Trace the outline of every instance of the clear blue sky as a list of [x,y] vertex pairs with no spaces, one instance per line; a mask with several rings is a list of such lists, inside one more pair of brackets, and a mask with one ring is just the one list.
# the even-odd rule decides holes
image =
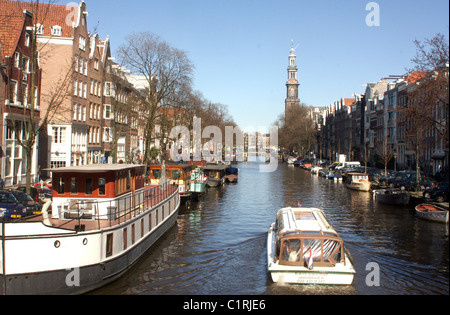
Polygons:
[[352,93],[363,93],[365,84],[387,76],[404,74],[411,65],[410,60],[415,54],[414,39],[432,38],[438,32],[449,35],[449,0],[418,1],[414,0],[377,0],[380,10],[380,26],[366,26],[366,16],[372,12],[366,10],[366,5],[372,1],[358,0],[337,1],[333,0],[314,1],[292,0],[134,0],[127,1],[111,0],[85,0],[89,11],[88,26],[90,30],[96,29],[102,38],[110,36],[113,56],[128,34],[135,32],[148,31],[158,35],[172,46],[186,52],[195,66],[194,89],[201,91],[208,100],[227,105],[235,121],[243,128],[250,126],[270,126],[279,114],[284,113],[288,59],[292,38],[295,42],[299,70],[300,92],[300,101],[312,106],[326,106],[343,97],[352,97]]

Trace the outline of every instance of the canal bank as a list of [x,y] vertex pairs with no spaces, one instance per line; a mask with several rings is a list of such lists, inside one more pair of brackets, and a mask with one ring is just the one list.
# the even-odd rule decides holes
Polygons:
[[[181,208],[176,225],[134,269],[118,281],[92,293],[97,294],[129,294],[158,295],[173,294],[200,295],[225,294],[229,295],[300,294],[352,294],[356,295],[379,294],[449,294],[449,260],[448,231],[445,225],[424,221],[416,218],[412,208],[381,205],[375,203],[371,193],[349,190],[341,183],[314,176],[309,171],[280,164],[274,173],[259,173],[259,163],[240,163],[239,183],[210,189],[200,201]],[[329,222],[341,236],[352,255],[357,273],[353,284],[348,287],[285,285],[274,284],[266,272],[266,243],[267,231],[279,209],[286,206],[297,206],[298,201],[304,205],[323,209]]]

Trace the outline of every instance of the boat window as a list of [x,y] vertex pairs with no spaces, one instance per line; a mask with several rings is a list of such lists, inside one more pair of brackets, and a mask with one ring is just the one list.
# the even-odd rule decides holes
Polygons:
[[126,180],[126,189],[128,192],[131,188],[131,171],[128,171],[127,177]]
[[322,253],[321,246],[321,240],[319,239],[304,239],[303,242],[303,261],[306,263],[311,255],[313,259],[313,262],[320,262]]
[[71,194],[78,194],[78,178],[73,177],[72,179],[71,177]]
[[181,174],[181,171],[177,170],[172,170],[172,179],[179,179]]
[[292,262],[300,261],[300,251],[301,247],[300,240],[296,239],[291,239],[293,240],[285,240],[283,243],[283,248],[281,260]]
[[64,194],[65,190],[65,182],[64,178],[61,177],[57,182],[57,193],[60,194]]
[[126,250],[127,249],[127,245],[128,233],[127,228],[124,228],[123,231],[123,250]]
[[107,235],[106,244],[106,257],[108,257],[112,256],[113,250],[113,234],[111,233]]
[[158,179],[161,178],[161,170],[152,170],[152,176],[154,179]]
[[98,193],[99,195],[103,195],[107,194],[105,192],[106,181],[105,178],[99,178],[98,185]]
[[320,235],[320,232],[318,231],[302,231],[302,234],[313,235]]
[[85,183],[85,194],[88,195],[92,195],[93,189],[93,182],[92,178],[86,178]]
[[323,257],[325,262],[330,262],[333,264],[340,261],[341,259],[341,247],[339,242],[338,241],[330,240],[324,240],[323,243]]

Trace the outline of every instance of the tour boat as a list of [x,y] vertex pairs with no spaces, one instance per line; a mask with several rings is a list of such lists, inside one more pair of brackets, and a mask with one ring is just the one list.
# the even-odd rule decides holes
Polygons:
[[268,262],[268,270],[273,281],[277,283],[310,284],[343,285],[351,285],[356,272],[345,249],[343,241],[327,221],[322,210],[315,208],[293,208],[289,207],[280,209],[277,214],[276,221],[271,226],[268,232],[267,248]]
[[[192,165],[188,164],[168,164],[164,165],[165,171],[165,178],[171,182],[169,183],[178,187],[181,198],[186,199],[191,198],[191,193],[190,189],[191,185],[191,177]],[[162,178],[162,165],[149,165],[150,175],[150,179],[152,184],[159,184],[160,180]]]
[[205,173],[207,177],[206,185],[210,187],[216,187],[224,184],[225,178],[225,169],[228,167],[225,165],[216,165],[208,164],[203,168]]
[[415,210],[417,217],[427,220],[437,222],[448,224],[449,224],[449,210],[443,208],[436,205],[428,204],[420,204],[415,207]]
[[361,191],[366,191],[366,192],[370,191],[370,187],[371,187],[368,174],[356,172],[348,172],[346,176],[346,187],[350,189]]
[[[61,294],[81,294],[100,287],[115,280],[122,275],[150,249],[176,222],[180,201],[177,187],[166,183],[148,186],[144,185],[145,166],[121,164],[103,164],[50,169],[52,176],[52,200],[47,200],[41,216],[32,217],[26,221],[10,222],[2,222],[0,226],[0,295]],[[48,208],[52,202],[52,213],[48,214]]]

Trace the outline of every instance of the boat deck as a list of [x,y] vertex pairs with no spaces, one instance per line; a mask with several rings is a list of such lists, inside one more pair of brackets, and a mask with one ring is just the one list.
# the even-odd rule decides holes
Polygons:
[[[49,213],[49,220],[53,228],[60,228],[65,230],[80,231],[92,231],[116,226],[129,220],[150,208],[156,206],[178,190],[178,187],[173,185],[168,185],[166,190],[164,191],[157,185],[150,185],[145,188],[153,189],[153,193],[140,205],[135,205],[118,218],[114,220],[98,218],[86,219],[81,218],[69,219],[64,219],[52,218],[51,213]],[[41,215],[27,217],[21,222],[43,222],[43,216]]]

